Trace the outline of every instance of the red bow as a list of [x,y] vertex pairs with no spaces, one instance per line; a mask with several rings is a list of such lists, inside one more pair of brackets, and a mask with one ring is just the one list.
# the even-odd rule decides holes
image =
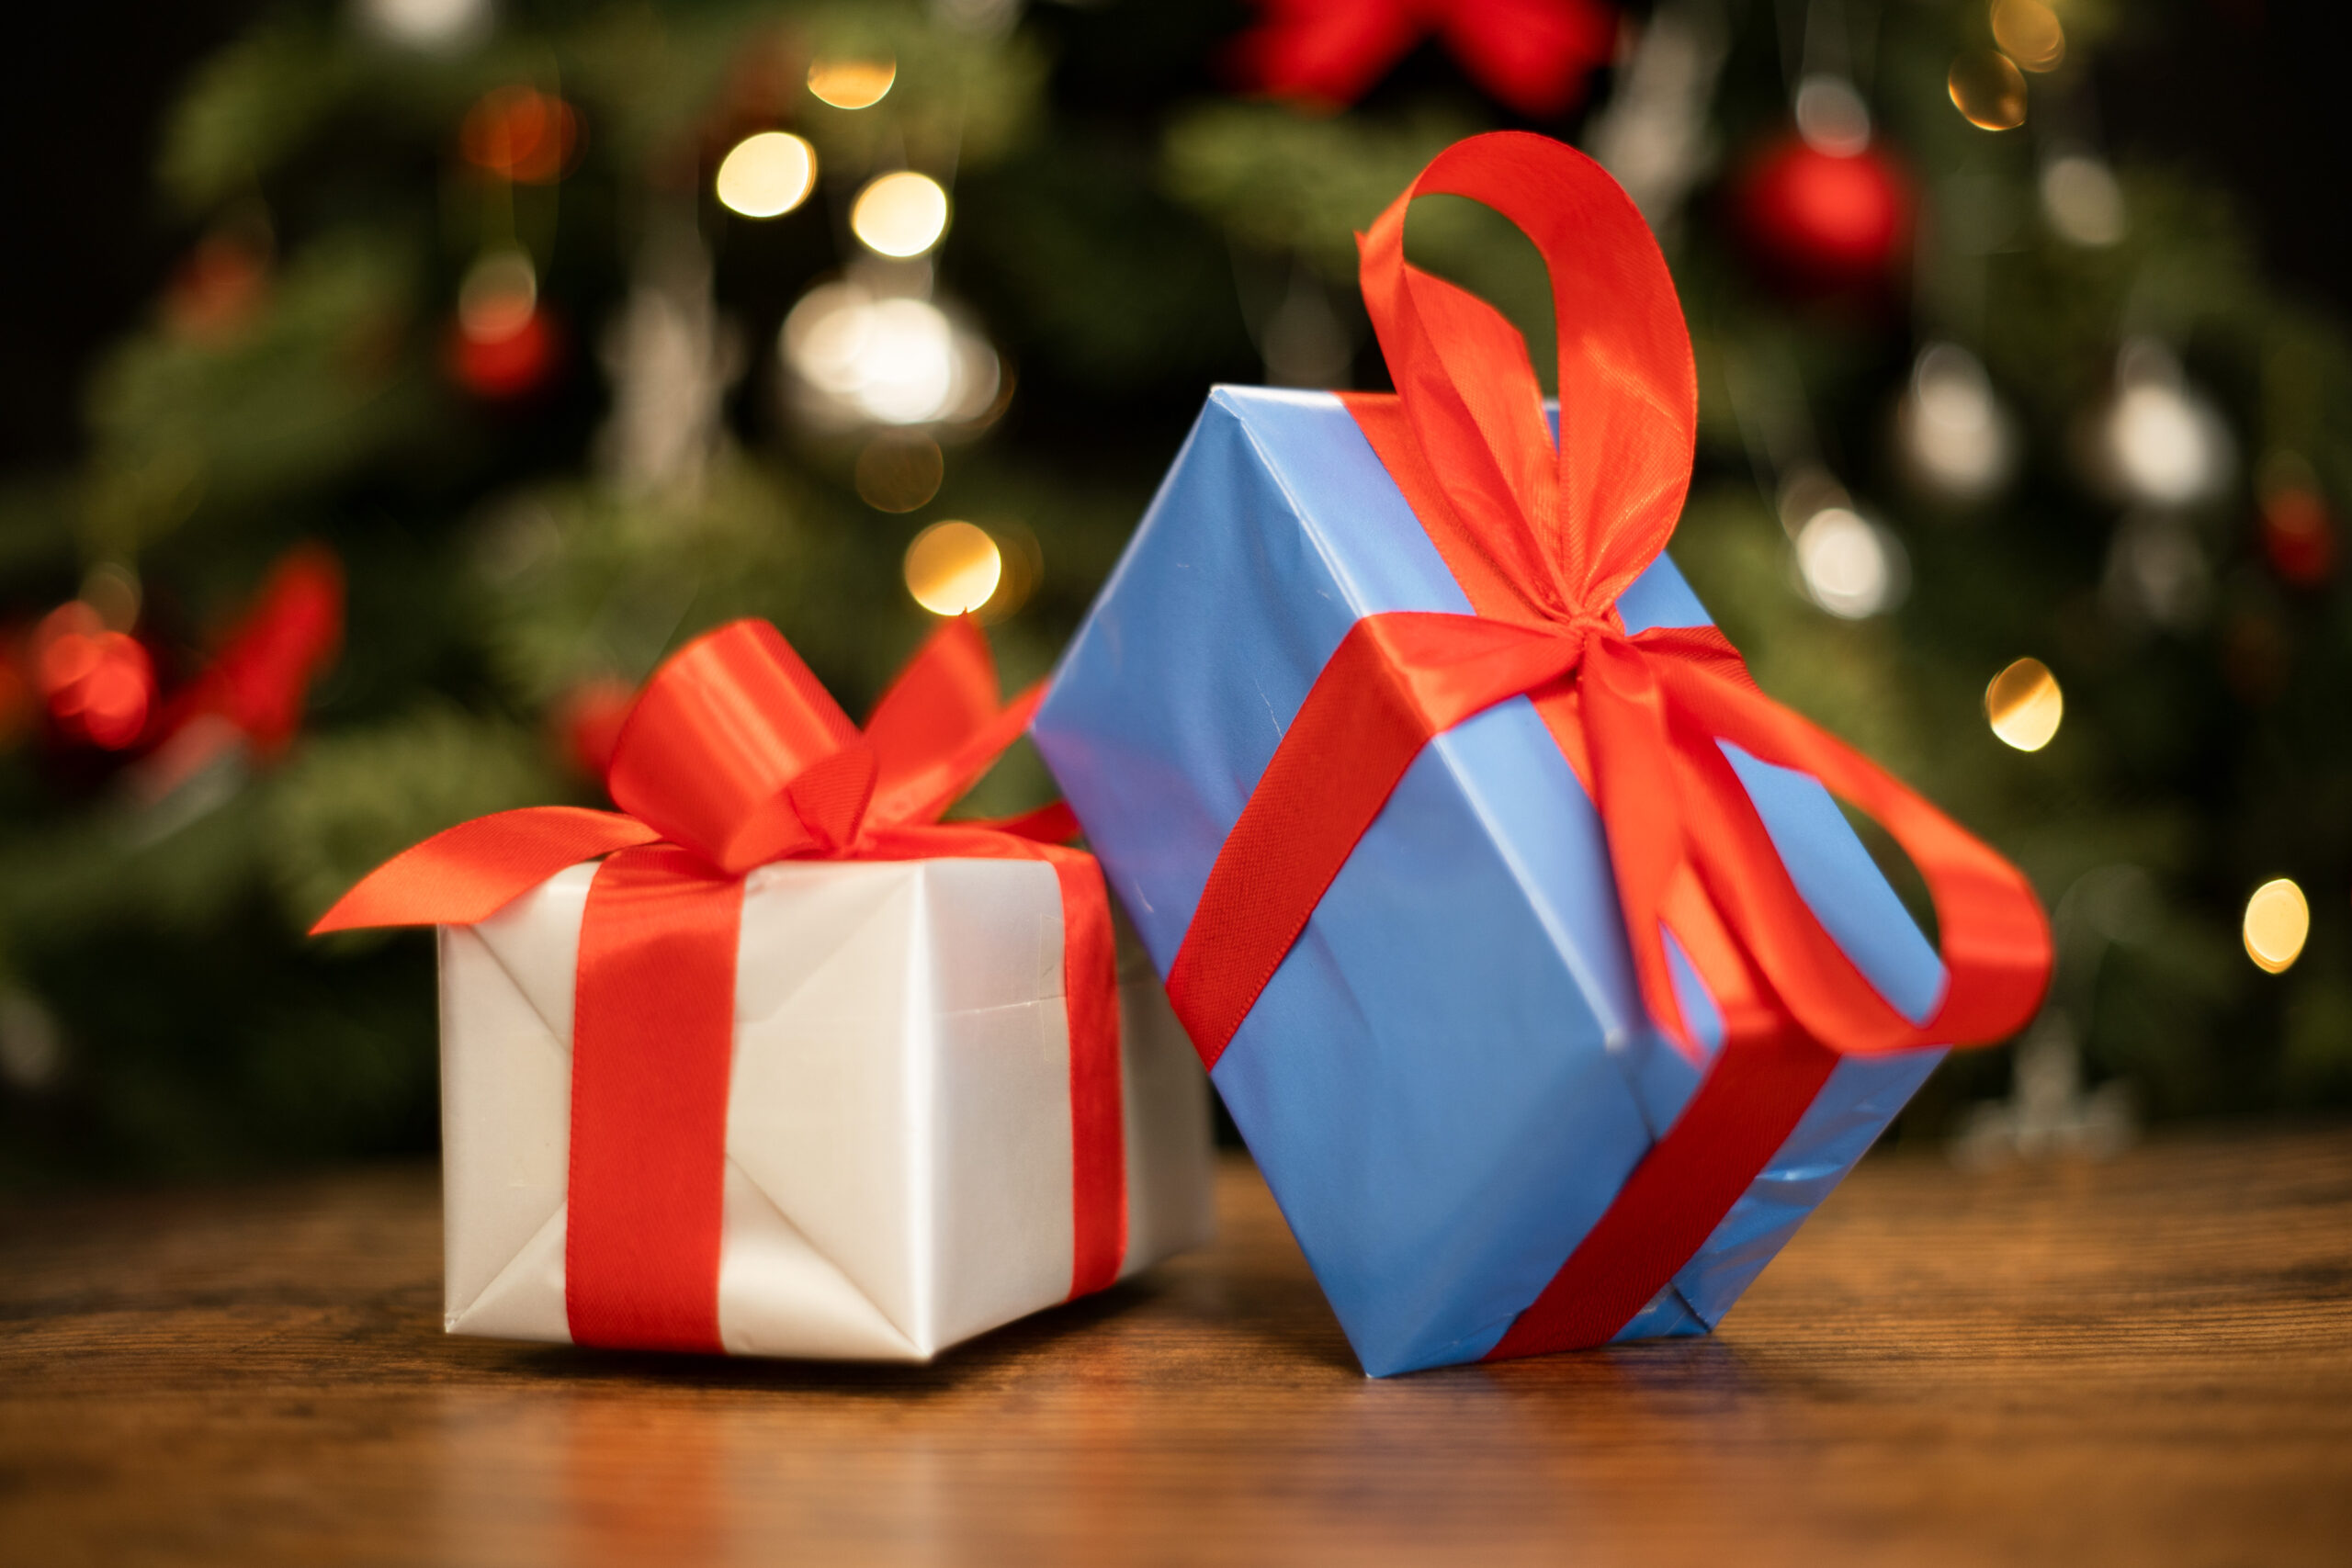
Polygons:
[[[2022,874],[1859,753],[1763,694],[1714,627],[1625,632],[1612,606],[1665,547],[1689,487],[1697,421],[1694,363],[1669,273],[1643,220],[1614,181],[1583,154],[1527,133],[1494,133],[1449,148],[1360,239],[1363,293],[1398,394],[1348,397],[1348,405],[1478,614],[1383,613],[1357,623],[1322,671],[1220,852],[1168,978],[1171,1002],[1212,1066],[1399,779],[1429,739],[1502,700],[1528,694],[1594,796],[1605,829],[1643,1001],[1662,1032],[1696,1055],[1672,983],[1664,933],[1670,926],[1724,1014],[1724,1042],[1696,1094],[1590,1235],[1493,1351],[1497,1358],[1608,1341],[1679,1271],[1781,1146],[1841,1055],[2000,1041],[2037,1009],[2052,961],[2047,920]],[[1722,747],[1812,774],[1883,825],[1915,861],[1934,898],[1948,979],[1933,1016],[1916,1026],[1882,998],[1804,904]],[[1485,302],[1403,262],[1403,221],[1414,196],[1463,195],[1494,207],[1531,235],[1550,268],[1558,328],[1561,436],[1555,446],[1522,338]]]
[[1237,73],[1252,86],[1275,95],[1331,104],[1353,103],[1430,32],[1439,33],[1469,74],[1493,97],[1524,115],[1542,117],[1564,113],[1580,100],[1589,73],[1610,59],[1616,37],[1616,12],[1600,0],[1259,0],[1264,21],[1235,41],[1232,57]]
[[674,656],[650,681],[618,738],[607,784],[626,815],[564,807],[508,811],[458,825],[402,852],[359,883],[315,925],[313,933],[370,926],[476,923],[562,869],[601,855],[581,932],[574,1035],[566,1287],[571,1332],[578,1343],[715,1350],[725,1123],[743,874],[777,859],[1034,858],[1053,865],[1063,899],[1074,1159],[1073,1297],[1113,1283],[1125,1251],[1119,1038],[1109,902],[1093,857],[1046,840],[1069,838],[1074,827],[1063,806],[1002,822],[936,820],[1023,730],[1042,694],[1036,689],[1001,707],[992,660],[978,626],[961,618],[942,627],[897,680],[861,734],[772,625],[742,620],[705,636]]

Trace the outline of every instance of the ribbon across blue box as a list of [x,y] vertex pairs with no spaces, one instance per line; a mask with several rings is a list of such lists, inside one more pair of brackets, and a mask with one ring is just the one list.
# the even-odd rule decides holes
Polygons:
[[[1213,1077],[1367,1371],[1377,1376],[1480,1359],[1544,1289],[1696,1089],[1702,1070],[1650,1025],[1638,997],[1601,825],[1589,798],[1528,699],[1511,698],[1438,737],[1411,767],[1216,1066]],[[1470,613],[1468,601],[1346,406],[1330,394],[1216,389],[1116,570],[1066,655],[1032,732],[1153,960],[1167,974],[1224,841],[1318,673],[1357,619],[1388,610]],[[1708,1332],[1899,1111],[1942,1054],[1915,1051],[1842,1059],[1783,1146],[1685,1267],[1618,1338]],[[1944,968],[1828,795],[1813,779],[1725,749],[1799,890],[1824,927],[1889,1003],[1917,1021],[1930,1016]],[[1663,555],[1618,602],[1626,630],[1706,624],[1707,614]],[[1720,1043],[1720,1021],[1694,970],[1675,954],[1679,999],[1707,1051]]]

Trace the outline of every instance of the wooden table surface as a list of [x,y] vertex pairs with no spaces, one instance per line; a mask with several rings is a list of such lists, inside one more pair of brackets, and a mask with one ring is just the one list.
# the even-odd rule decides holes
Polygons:
[[2059,1163],[1964,1175],[1928,1156],[1869,1160],[1712,1338],[1369,1382],[1362,1377],[1253,1170],[1236,1160],[1222,1174],[1223,1240],[1103,1297],[1009,1328],[920,1370],[612,1356],[451,1338],[439,1333],[437,1182],[426,1168],[337,1175],[236,1190],[80,1198],[0,1210],[0,1562],[42,1565],[91,1562],[614,1563],[1342,1562],[2339,1563],[2352,1562],[2352,1129],[2166,1138],[2105,1165]]

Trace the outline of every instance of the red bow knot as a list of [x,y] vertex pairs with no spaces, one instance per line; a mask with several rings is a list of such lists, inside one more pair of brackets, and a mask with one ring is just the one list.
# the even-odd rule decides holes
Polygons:
[[[1597,164],[1545,138],[1506,131],[1469,139],[1442,152],[1360,239],[1364,299],[1397,390],[1394,397],[1342,395],[1476,614],[1381,613],[1356,623],[1322,671],[1220,852],[1168,977],[1170,1001],[1213,1066],[1407,768],[1434,736],[1504,700],[1528,696],[1593,797],[1604,828],[1642,1001],[1659,1031],[1697,1059],[1668,960],[1668,930],[1704,980],[1724,1021],[1724,1041],[1695,1095],[1595,1228],[1491,1353],[1500,1357],[1607,1341],[1677,1273],[1782,1144],[1841,1055],[1995,1043],[2016,1032],[2037,1009],[2052,961],[2047,919],[2022,874],[1859,753],[1763,694],[1714,626],[1624,630],[1612,606],[1663,551],[1690,479],[1697,423],[1696,377],[1687,332],[1665,260],[1632,202]],[[1727,755],[1724,748],[1811,775],[1884,826],[1913,859],[1933,895],[1947,978],[1933,1015],[1917,1024],[1881,997],[1804,902]],[[1441,193],[1479,199],[1528,232],[1548,265],[1558,333],[1560,434],[1554,442],[1522,337],[1490,305],[1404,262],[1404,215],[1415,196]]]
[[461,823],[402,852],[361,881],[313,927],[313,933],[385,925],[477,923],[563,869],[602,855],[580,932],[565,1286],[572,1337],[580,1343],[715,1350],[724,1143],[742,878],[752,867],[782,860],[1032,859],[1054,868],[1062,900],[1073,1142],[1073,1297],[1114,1282],[1126,1248],[1118,1020],[1108,893],[1092,856],[1054,841],[1075,832],[1068,809],[1057,805],[1013,820],[943,823],[937,819],[1025,728],[1042,689],[1001,705],[987,641],[969,619],[955,620],[924,645],[860,732],[772,625],[742,620],[704,636],[666,662],[640,694],[616,741],[607,785],[625,815],[566,807],[524,808]]

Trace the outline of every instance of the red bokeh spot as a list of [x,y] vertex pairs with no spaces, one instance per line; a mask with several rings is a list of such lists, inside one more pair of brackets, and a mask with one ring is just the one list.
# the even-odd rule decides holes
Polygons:
[[2296,486],[2274,491],[2264,502],[2261,524],[2263,547],[2271,566],[2281,579],[2299,587],[2314,587],[2325,582],[2334,571],[2336,551],[2335,525],[2323,499],[2311,489]]
[[560,348],[559,339],[545,311],[534,310],[514,332],[496,337],[475,337],[453,323],[445,344],[445,361],[450,376],[461,386],[480,398],[501,400],[522,396],[543,383],[557,364]]
[[580,143],[579,118],[571,106],[560,98],[520,85],[494,89],[476,103],[460,128],[460,148],[466,159],[479,168],[520,183],[543,184],[558,180],[571,164]]
[[1821,152],[1792,137],[1767,151],[1747,170],[1735,195],[1738,222],[1751,248],[1779,281],[1804,288],[1829,290],[1883,284],[1906,249],[1913,205],[1910,182],[1899,165],[1874,150],[1846,157]]
[[123,750],[136,744],[146,730],[157,691],[154,665],[146,649],[130,636],[106,628],[95,609],[79,600],[60,607],[43,620],[34,637],[35,679],[51,719],[62,733],[107,750]]

